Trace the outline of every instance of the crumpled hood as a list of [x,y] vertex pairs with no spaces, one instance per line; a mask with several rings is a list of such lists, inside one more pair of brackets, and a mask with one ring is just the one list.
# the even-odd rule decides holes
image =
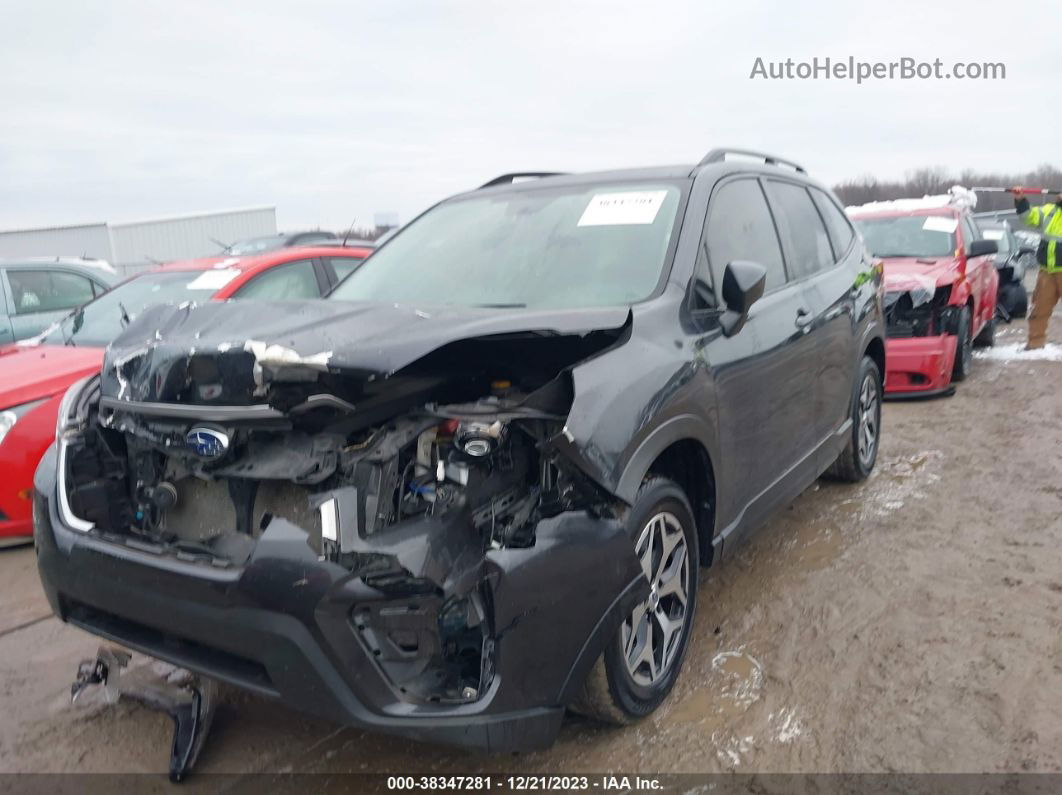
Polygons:
[[[322,372],[360,376],[367,381],[384,378],[450,342],[498,335],[581,336],[593,331],[623,328],[631,313],[627,307],[555,310],[452,307],[413,307],[388,304],[323,301],[249,302],[161,305],[145,310],[108,348],[103,369],[103,394],[125,400],[183,402],[209,404],[236,400],[254,402],[269,381],[312,381]],[[252,389],[242,396],[230,385],[243,383]],[[195,382],[195,395],[188,392],[187,385]]]
[[6,408],[50,396],[64,391],[78,379],[99,370],[103,355],[103,349],[92,347],[45,345],[12,345],[0,348],[0,409]]
[[953,257],[949,256],[934,259],[928,258],[887,258],[883,260],[884,266],[885,308],[890,307],[906,294],[910,296],[912,307],[918,307],[928,303],[934,299],[938,288],[954,284],[961,275],[959,262]]
[[908,257],[884,259],[884,285],[887,292],[920,290],[928,290],[931,294],[938,286],[951,285],[959,274],[959,265],[954,257],[948,256],[937,258],[914,258]]

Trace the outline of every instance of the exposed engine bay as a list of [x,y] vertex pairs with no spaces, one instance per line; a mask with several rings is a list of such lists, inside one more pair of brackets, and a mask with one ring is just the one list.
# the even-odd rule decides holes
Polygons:
[[486,551],[534,548],[538,523],[566,511],[583,511],[595,517],[615,517],[624,506],[552,443],[565,435],[565,420],[573,399],[569,366],[617,342],[623,329],[568,337],[524,335],[460,341],[440,348],[388,377],[306,365],[304,361],[265,362],[262,349],[186,349],[179,355],[149,345],[142,354],[117,356],[84,406],[83,431],[66,438],[61,482],[72,513],[107,540],[218,570],[237,569],[250,561],[260,537],[279,522],[302,530],[317,559],[344,567],[369,588],[372,596],[357,603],[348,617],[359,639],[403,699],[416,703],[473,701],[489,688],[494,674],[494,646],[500,632],[484,560]]
[[885,294],[884,303],[887,336],[891,338],[903,338],[933,336],[958,333],[958,319],[961,308],[949,304],[952,286],[946,285],[932,289],[914,289],[907,291],[890,291]]

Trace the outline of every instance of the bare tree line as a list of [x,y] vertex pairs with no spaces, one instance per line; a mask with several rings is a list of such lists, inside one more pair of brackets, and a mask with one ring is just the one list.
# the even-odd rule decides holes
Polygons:
[[[985,172],[968,169],[957,174],[940,166],[919,168],[908,172],[902,181],[882,181],[869,174],[835,185],[834,190],[843,203],[849,206],[874,201],[922,197],[923,195],[945,193],[952,185],[1007,187],[1017,185],[1062,189],[1062,170],[1048,164],[1044,164],[1031,171],[1006,173],[998,172]],[[1013,199],[1008,194],[982,193],[978,196],[977,211],[1012,209]],[[1039,203],[1042,199],[1030,197],[1033,203]],[[1049,196],[1043,199],[1051,202],[1055,197]]]

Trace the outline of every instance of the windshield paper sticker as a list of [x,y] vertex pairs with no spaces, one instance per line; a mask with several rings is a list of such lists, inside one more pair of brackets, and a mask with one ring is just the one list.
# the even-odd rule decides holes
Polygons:
[[576,226],[641,225],[653,223],[667,194],[666,189],[657,191],[636,191],[596,194],[592,197]]
[[205,271],[195,279],[186,285],[186,289],[191,290],[218,290],[226,285],[239,275],[240,271],[232,269],[227,270],[215,270]]
[[925,220],[922,227],[925,230],[943,232],[951,234],[955,232],[959,221],[956,218],[943,216],[928,216]]

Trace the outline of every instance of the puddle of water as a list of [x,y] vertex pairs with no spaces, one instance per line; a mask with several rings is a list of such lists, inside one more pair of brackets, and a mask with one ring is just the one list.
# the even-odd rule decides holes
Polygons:
[[825,517],[819,517],[813,520],[803,522],[796,527],[787,544],[789,560],[797,570],[805,571],[825,568],[839,556],[842,550],[842,534],[836,524]]
[[944,457],[942,451],[929,450],[888,460],[879,460],[877,467],[865,485],[851,498],[842,501],[839,507],[853,516],[857,521],[885,517],[907,505],[910,501],[923,499],[929,487],[941,479],[937,471]]
[[728,725],[745,713],[760,698],[765,678],[762,664],[743,650],[719,652],[711,662],[712,671],[705,686],[697,690],[682,700],[667,716],[668,722],[707,724],[708,728]]

